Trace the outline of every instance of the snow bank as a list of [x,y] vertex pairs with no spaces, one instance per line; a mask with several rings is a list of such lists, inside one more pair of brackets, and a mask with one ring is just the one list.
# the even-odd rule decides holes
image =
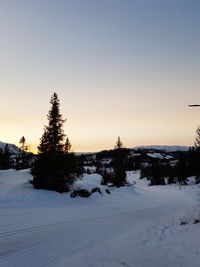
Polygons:
[[93,174],[89,175],[88,174],[84,174],[82,178],[81,179],[76,181],[73,187],[73,189],[86,189],[90,191],[92,189],[96,187],[100,187],[103,188],[103,186],[101,186],[101,179],[102,179],[101,175],[97,174]]

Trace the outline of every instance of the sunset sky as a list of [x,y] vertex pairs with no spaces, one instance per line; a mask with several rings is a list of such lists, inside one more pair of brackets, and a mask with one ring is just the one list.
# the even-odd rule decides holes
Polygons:
[[47,122],[46,115],[50,107],[50,98],[54,91],[58,93],[63,117],[68,120],[63,127],[71,142],[74,151],[95,151],[113,148],[118,135],[126,147],[155,144],[160,145],[193,145],[196,129],[200,124],[200,108],[188,108],[188,104],[200,104],[200,0],[194,0],[15,0],[0,0],[0,141],[18,144],[19,139],[24,135],[34,151],[38,145],[44,126]]

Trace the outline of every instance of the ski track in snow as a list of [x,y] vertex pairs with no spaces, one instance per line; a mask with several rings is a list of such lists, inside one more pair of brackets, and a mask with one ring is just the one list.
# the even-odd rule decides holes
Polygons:
[[72,267],[157,267],[186,267],[190,266],[199,267],[199,257],[198,246],[199,240],[195,237],[199,235],[200,224],[191,224],[180,226],[180,220],[191,213],[191,217],[198,206],[198,197],[196,191],[200,190],[198,187],[192,186],[180,191],[177,186],[153,187],[147,187],[144,181],[139,181],[137,172],[129,172],[129,178],[137,181],[136,187],[129,188],[113,189],[111,195],[105,195],[94,194],[90,199],[71,199],[68,194],[60,194],[53,192],[33,189],[27,182],[30,177],[27,171],[0,171],[0,211],[1,215],[0,226],[0,267],[20,267],[24,266],[37,267],[47,266]]

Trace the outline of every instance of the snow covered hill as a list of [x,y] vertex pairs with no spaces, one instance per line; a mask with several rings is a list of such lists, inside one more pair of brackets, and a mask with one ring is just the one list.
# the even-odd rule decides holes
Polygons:
[[189,150],[189,147],[187,146],[183,146],[173,145],[169,146],[165,145],[161,146],[162,145],[150,145],[148,146],[139,146],[132,148],[135,149],[152,150],[160,151],[169,152],[185,152]]
[[[111,195],[95,193],[89,198],[70,198],[69,193],[61,194],[54,192],[42,190],[35,190],[27,181],[32,178],[27,170],[23,171],[7,170],[9,171],[0,171],[0,267],[20,267],[24,266],[35,267],[53,266],[66,267],[153,267],[186,267],[190,266],[199,267],[199,245],[200,223],[192,224],[199,214],[199,188],[195,185],[185,187],[180,191],[176,185],[170,186],[148,187],[146,180],[139,180],[139,172],[127,172],[129,182],[136,181],[136,185],[131,187],[124,187],[111,190]],[[86,175],[78,184],[84,186],[84,180],[88,188],[92,179],[96,185],[99,180],[98,174]]]
[[[11,153],[16,155],[19,154],[19,150],[20,151],[18,147],[16,145],[12,144],[8,144],[9,149]],[[2,142],[0,140],[0,149],[4,149],[6,144],[8,143]]]

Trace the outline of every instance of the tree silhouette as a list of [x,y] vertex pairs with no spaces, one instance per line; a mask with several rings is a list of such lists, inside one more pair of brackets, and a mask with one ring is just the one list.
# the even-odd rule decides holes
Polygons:
[[64,148],[64,150],[67,154],[68,153],[71,151],[71,147],[72,147],[68,137],[67,136]]
[[115,146],[115,149],[122,149],[123,147],[123,143],[121,141],[120,136],[118,136],[118,139]]
[[27,152],[28,151],[28,147],[26,143],[26,140],[24,136],[22,136],[22,137],[19,141],[20,147],[18,155],[16,158],[16,163],[15,165],[16,169],[20,170],[21,169],[25,169],[30,167],[31,163],[32,154]]
[[114,185],[118,187],[124,186],[127,183],[126,178],[126,174],[125,169],[126,171],[125,164],[125,150],[119,136],[118,135],[118,139],[116,143],[115,149],[113,152],[113,171],[114,169],[113,185]]
[[[60,113],[59,99],[55,92],[52,97],[50,102],[51,106],[50,110],[47,116],[48,120],[48,126],[44,126],[44,132],[40,140],[40,144],[38,147],[39,154],[33,164],[31,172],[32,172],[33,178],[31,182],[35,188],[40,189],[45,189],[52,190],[60,192],[64,192],[69,191],[71,185],[74,181],[76,176],[82,173],[82,164],[73,153],[65,153],[66,145],[64,142],[65,135],[62,128],[65,121]],[[71,145],[68,138],[67,151],[69,152]]]
[[58,95],[54,92],[50,102],[51,106],[51,108],[47,116],[48,120],[48,126],[45,126],[44,131],[44,133],[40,140],[40,144],[38,148],[39,153],[44,154],[56,155],[64,152],[64,143],[63,143],[65,136],[64,132],[62,128],[63,124],[66,120],[62,119],[62,115],[60,113],[60,106],[59,102]]
[[19,142],[21,146],[20,149],[23,151],[27,151],[28,148],[26,144],[26,140],[24,136],[20,139],[20,141]]
[[196,131],[196,133],[195,146],[196,148],[200,149],[200,127],[198,127]]

